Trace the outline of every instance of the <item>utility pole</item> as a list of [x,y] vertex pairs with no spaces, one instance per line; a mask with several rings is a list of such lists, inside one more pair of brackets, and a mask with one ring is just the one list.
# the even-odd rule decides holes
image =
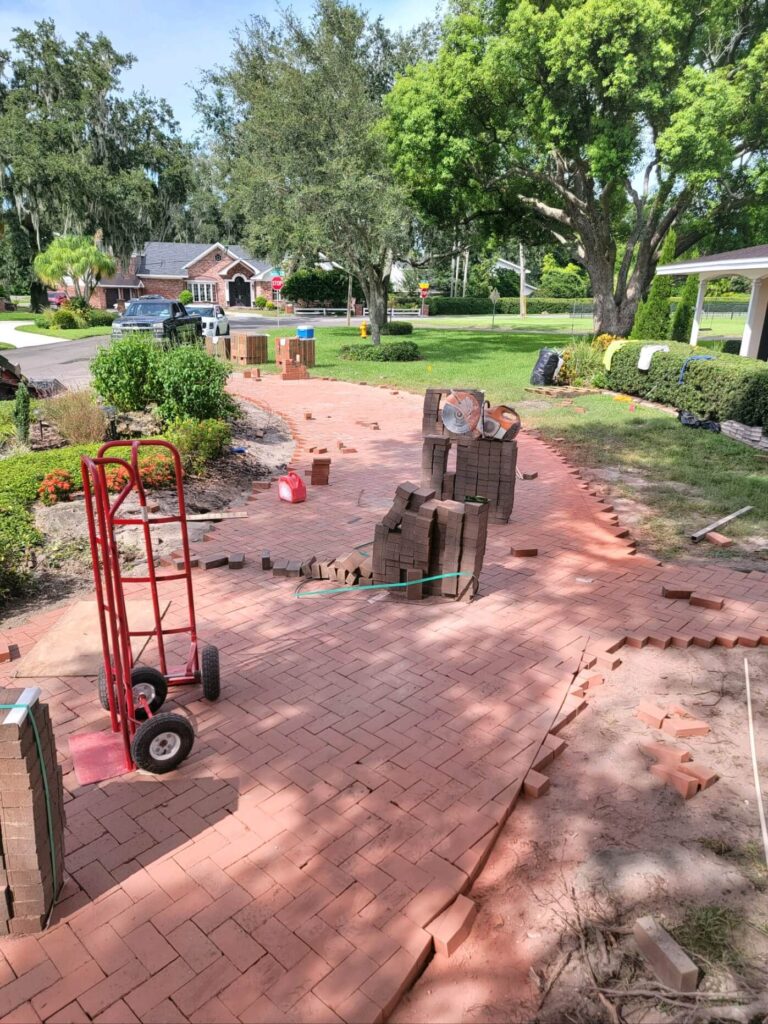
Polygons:
[[526,274],[524,252],[522,242],[519,245],[519,261],[520,271],[519,275],[520,281],[520,298],[519,302],[520,314],[523,318],[527,316]]
[[350,273],[348,276],[347,311],[346,323],[347,327],[351,326],[351,316],[352,294],[352,276]]
[[464,253],[464,265],[463,280],[462,297],[466,297],[468,280],[469,251],[467,248]]

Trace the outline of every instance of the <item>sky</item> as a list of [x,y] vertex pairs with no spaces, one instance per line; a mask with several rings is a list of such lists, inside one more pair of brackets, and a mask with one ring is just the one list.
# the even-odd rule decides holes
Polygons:
[[[132,0],[95,2],[83,0],[0,0],[0,49],[6,48],[15,27],[31,28],[35,21],[52,17],[60,34],[70,42],[78,31],[86,31],[94,35],[100,31],[107,35],[118,51],[131,53],[138,59],[133,68],[123,76],[125,91],[132,92],[143,86],[151,95],[163,97],[170,103],[186,137],[193,137],[197,128],[190,85],[195,81],[201,69],[211,69],[226,63],[230,54],[232,33],[250,14],[276,17],[278,6],[258,0],[251,4],[236,0]],[[436,0],[358,0],[358,4],[377,16],[382,15],[389,26],[407,28],[434,15]],[[309,13],[312,0],[295,0],[291,5],[299,14]]]

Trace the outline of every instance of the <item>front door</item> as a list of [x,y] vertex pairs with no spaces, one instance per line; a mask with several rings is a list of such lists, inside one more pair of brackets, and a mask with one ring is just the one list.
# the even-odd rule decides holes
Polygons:
[[229,282],[229,306],[251,307],[251,294],[249,282],[241,278],[236,278]]

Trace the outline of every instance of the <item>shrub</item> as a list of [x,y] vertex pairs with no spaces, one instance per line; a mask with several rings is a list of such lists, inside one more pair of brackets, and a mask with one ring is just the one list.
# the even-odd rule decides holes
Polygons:
[[64,393],[49,400],[46,404],[46,416],[57,428],[62,437],[74,444],[95,443],[104,440],[107,426],[107,421],[104,411],[97,406],[93,391],[89,389],[76,389]]
[[564,349],[562,357],[562,363],[557,378],[557,383],[581,386],[591,384],[595,374],[599,373],[602,368],[602,352],[594,347],[590,341],[575,342]]
[[350,361],[360,361],[399,362],[416,361],[420,359],[420,351],[416,343],[412,341],[404,341],[375,346],[371,344],[357,344],[342,346],[339,351],[339,358]]
[[392,321],[385,324],[380,327],[380,334],[392,336],[399,335],[411,335],[413,332],[413,324],[407,321]]
[[267,299],[262,295],[260,295],[255,298],[254,304],[257,308],[262,309],[266,307],[267,303]]
[[270,300],[266,300],[263,308],[271,310],[274,310],[276,307],[275,303]]
[[100,348],[91,363],[91,373],[96,391],[104,401],[122,411],[132,411],[144,409],[150,402],[157,401],[161,398],[159,375],[161,354],[151,337],[134,336],[113,341],[110,346]]
[[47,309],[46,311],[35,316],[34,321],[35,326],[47,330],[52,326],[53,312]]
[[159,370],[159,379],[163,396],[159,411],[165,421],[190,418],[201,420],[223,418],[231,413],[234,405],[225,392],[226,381],[229,371],[226,366],[197,346],[181,345],[164,353]]
[[608,376],[609,386],[615,390],[642,397],[688,411],[702,419],[733,420],[752,426],[768,427],[768,364],[762,361],[708,351],[706,355],[715,355],[713,360],[696,360],[687,365],[682,383],[678,383],[682,367],[692,354],[702,355],[688,345],[669,342],[669,353],[659,352],[654,354],[649,371],[638,370],[637,365],[641,344],[628,343],[614,354]]
[[88,324],[91,326],[111,326],[112,322],[116,319],[119,314],[114,310],[90,309],[87,314]]
[[618,340],[618,336],[608,333],[604,333],[596,336],[591,343],[594,348],[601,352],[605,351],[614,340]]
[[72,476],[67,470],[55,469],[45,475],[37,491],[39,497],[43,504],[50,506],[60,501],[69,501],[73,490]]
[[577,268],[572,271],[565,268],[555,267],[542,274],[540,285],[538,290],[542,297],[565,298],[580,298],[586,296],[587,288],[587,283],[583,276],[579,274]]
[[[670,300],[673,288],[673,277],[656,275],[653,280],[647,297],[638,307],[630,338],[644,340],[668,338],[670,319]],[[672,230],[666,238],[659,257],[659,264],[670,263],[675,257],[675,234]]]
[[26,443],[29,437],[30,421],[30,397],[26,384],[22,381],[19,385],[15,394],[13,416],[17,440],[22,444]]
[[[429,316],[458,315],[489,315],[494,311],[490,299],[483,297],[463,297],[433,296],[428,299]],[[574,307],[585,315],[592,315],[592,299],[579,300],[558,298],[536,298],[528,298],[527,309],[529,314],[570,314]],[[500,314],[519,314],[519,297],[504,297],[497,302],[496,312]]]
[[225,446],[231,442],[231,429],[228,423],[218,419],[198,420],[187,418],[171,422],[165,432],[166,438],[178,448],[186,472],[201,473],[208,463],[220,457],[223,453]]
[[688,275],[684,287],[673,316],[670,333],[670,338],[679,342],[689,342],[694,315],[698,290],[698,279],[696,275]]
[[77,315],[76,311],[63,306],[58,310],[52,314],[50,324],[52,328],[64,330],[76,329],[82,325],[82,319]]
[[185,305],[189,303],[193,302],[193,294],[189,289],[185,289],[180,292],[179,297],[179,302]]
[[[165,487],[174,482],[175,478],[175,472],[172,457],[166,451],[156,450],[141,453],[139,460],[139,476],[144,487],[148,489]],[[114,493],[118,492],[130,481],[130,475],[124,467],[117,465],[110,465],[105,468],[105,474],[108,490]]]

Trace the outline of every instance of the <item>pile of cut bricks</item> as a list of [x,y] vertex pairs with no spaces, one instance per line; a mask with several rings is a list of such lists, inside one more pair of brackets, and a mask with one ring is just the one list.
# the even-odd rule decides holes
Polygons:
[[[422,451],[421,486],[433,489],[440,499],[464,501],[469,497],[480,496],[489,502],[489,521],[498,524],[507,524],[513,511],[515,490],[517,459],[517,443],[514,439],[502,440],[478,437],[474,438],[459,437],[447,433],[440,418],[441,399],[451,391],[444,389],[427,389],[425,396],[422,425],[423,443]],[[456,449],[456,471],[448,472],[448,465],[452,444]]]
[[[0,689],[0,705],[20,705],[0,710],[0,935],[24,935],[43,931],[62,883],[64,858],[64,813],[62,772],[58,765],[53,730],[47,705],[40,703],[40,689]],[[37,746],[32,715],[39,734],[40,751]],[[46,797],[46,783],[50,802],[50,821]]]
[[[641,745],[641,749],[654,760],[649,771],[671,788],[675,789],[685,800],[690,799],[700,791],[713,785],[719,778],[717,773],[699,762],[694,762],[692,755],[686,748],[657,742],[649,742]],[[635,710],[635,716],[647,724],[677,739],[688,739],[710,734],[709,723],[695,718],[680,704],[672,704],[664,709],[650,702],[642,702]]]
[[265,551],[262,556],[262,568],[266,570],[271,569],[274,576],[300,578],[319,580],[326,580],[346,586],[364,585],[372,583],[373,569],[371,557],[356,550],[342,557],[321,560],[314,555],[299,559],[278,558],[273,561],[269,552]]
[[[433,595],[470,599],[477,590],[485,552],[490,505],[484,500],[463,502],[436,499],[434,490],[406,482],[398,486],[392,507],[375,529],[373,553],[373,579],[378,584],[410,584],[392,589],[393,597],[414,600]],[[429,577],[458,574],[448,578],[419,582]]]
[[291,363],[311,368],[315,366],[315,338],[301,338],[295,337],[283,337],[275,339],[275,362],[279,365]]

